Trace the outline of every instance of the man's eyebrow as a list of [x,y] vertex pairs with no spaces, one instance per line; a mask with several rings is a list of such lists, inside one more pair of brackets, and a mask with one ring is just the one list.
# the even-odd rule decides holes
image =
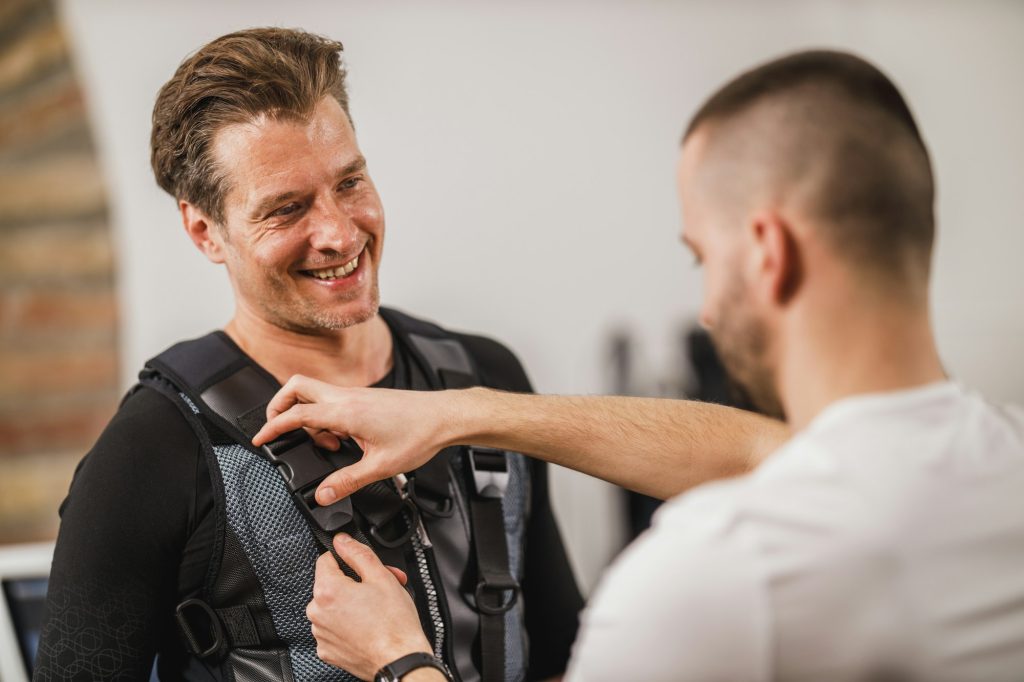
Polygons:
[[359,171],[365,170],[366,166],[366,158],[360,155],[347,164],[337,173],[338,177],[343,177]]

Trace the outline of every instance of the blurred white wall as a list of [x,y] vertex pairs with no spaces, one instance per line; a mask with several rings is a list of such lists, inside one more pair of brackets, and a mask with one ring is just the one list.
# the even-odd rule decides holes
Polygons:
[[[706,95],[738,71],[786,51],[815,46],[850,48],[880,65],[904,90],[931,146],[939,183],[940,238],[934,287],[936,322],[942,349],[953,375],[997,398],[1024,402],[1024,270],[1021,266],[1024,206],[1024,2],[943,1],[609,2],[247,2],[67,0],[61,8],[71,30],[99,141],[118,231],[124,378],[126,387],[147,357],[178,339],[203,333],[224,323],[233,310],[227,279],[196,252],[182,233],[172,200],[157,189],[148,166],[149,120],[155,93],[185,55],[221,33],[261,24],[300,27],[340,39],[346,47],[353,117],[388,214],[388,243],[381,284],[385,302],[462,329],[484,331],[509,343],[523,358],[539,391],[605,392],[605,333],[626,324],[641,336],[651,373],[664,367],[679,324],[696,317],[700,279],[679,245],[673,167],[681,127]],[[615,497],[601,484],[561,470],[555,474],[556,508],[585,588],[622,542]]]

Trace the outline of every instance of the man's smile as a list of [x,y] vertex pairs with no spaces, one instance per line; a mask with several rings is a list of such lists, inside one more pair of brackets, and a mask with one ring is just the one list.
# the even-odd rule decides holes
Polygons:
[[315,269],[301,270],[301,274],[322,280],[328,280],[343,279],[349,277],[358,267],[360,258],[362,251],[349,261],[340,265]]

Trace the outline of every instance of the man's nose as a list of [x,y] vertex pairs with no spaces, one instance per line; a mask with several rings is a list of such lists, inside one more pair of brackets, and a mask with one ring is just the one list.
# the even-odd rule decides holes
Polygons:
[[712,327],[712,317],[709,311],[709,306],[705,303],[701,308],[698,318],[699,325],[706,331],[710,331]]
[[310,224],[310,233],[309,237],[310,245],[317,250],[344,253],[354,244],[358,241],[359,230],[351,214],[344,207],[331,202],[324,202],[316,208]]

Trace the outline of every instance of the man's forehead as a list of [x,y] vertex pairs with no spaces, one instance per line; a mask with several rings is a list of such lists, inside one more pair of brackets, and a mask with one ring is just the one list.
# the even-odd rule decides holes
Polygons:
[[322,177],[331,177],[360,164],[365,165],[347,116],[334,99],[322,102],[308,118],[261,115],[253,120],[224,125],[215,135],[213,143],[213,156],[221,171],[226,174],[230,186],[229,193],[246,204],[262,201],[266,196],[306,185]]

